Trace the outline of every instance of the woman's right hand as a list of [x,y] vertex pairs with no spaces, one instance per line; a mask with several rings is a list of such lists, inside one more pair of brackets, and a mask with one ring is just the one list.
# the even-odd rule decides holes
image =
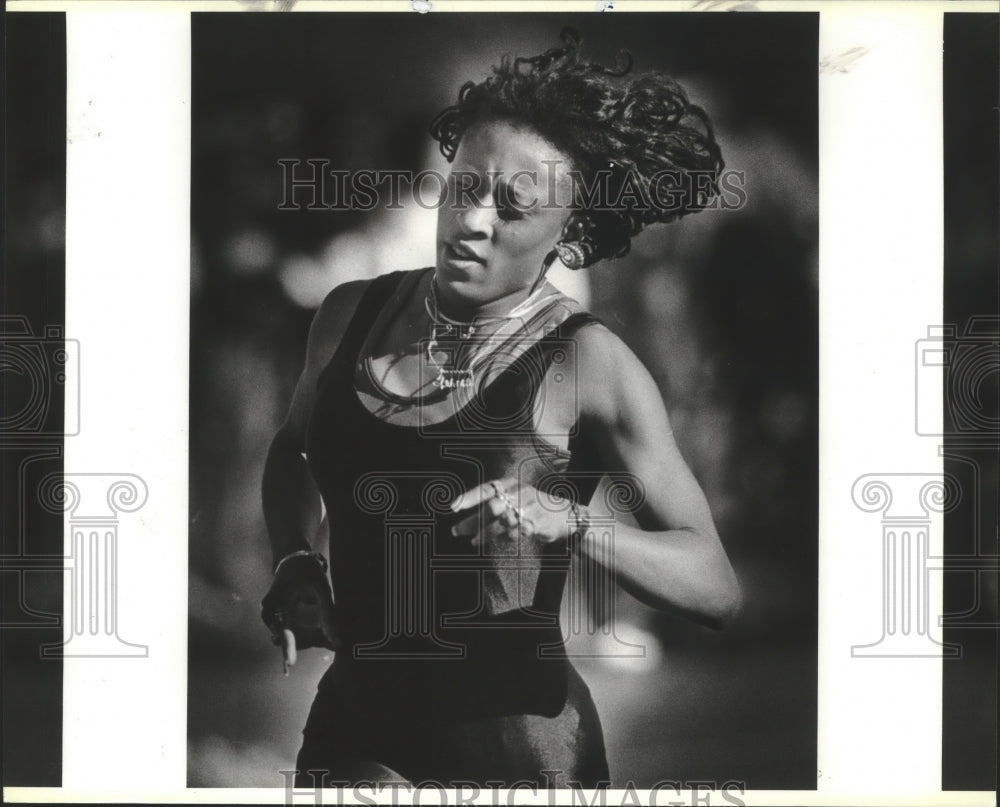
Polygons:
[[269,589],[262,601],[261,618],[271,631],[273,643],[282,647],[287,667],[295,663],[297,650],[313,647],[322,647],[336,651],[341,646],[336,609],[322,556],[311,554],[289,556],[279,566]]
[[[359,280],[342,284],[333,289],[318,310],[310,327],[305,366],[298,380],[289,412],[270,445],[262,479],[262,506],[273,553],[280,557],[290,549],[300,547],[324,530],[322,500],[305,458],[307,428],[315,401],[318,379],[334,354],[360,300],[371,281]],[[289,557],[280,567],[262,603],[262,618],[271,631],[275,643],[285,648],[287,662],[294,663],[294,647],[323,647],[335,650],[341,645],[330,585],[320,556],[306,553]]]

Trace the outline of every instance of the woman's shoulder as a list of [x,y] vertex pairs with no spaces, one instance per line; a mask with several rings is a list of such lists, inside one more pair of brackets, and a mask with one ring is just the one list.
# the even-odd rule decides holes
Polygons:
[[340,341],[363,296],[373,281],[369,279],[356,279],[335,286],[326,296],[315,313],[309,335],[310,350],[318,355],[329,355]]
[[619,337],[598,317],[577,300],[550,284],[551,300],[546,309],[546,319],[545,330],[553,337],[567,340],[574,353],[576,363],[584,362],[586,366],[582,368],[588,374],[599,376],[604,372],[611,371],[623,360],[630,362],[637,359],[626,343]]
[[592,413],[600,413],[614,418],[625,402],[641,406],[653,394],[659,400],[659,391],[648,369],[624,340],[599,320],[594,320],[575,330],[572,339],[574,350],[574,360],[579,388],[587,393],[580,402]]
[[615,377],[624,368],[631,366],[639,361],[635,354],[625,341],[598,319],[584,309],[580,313],[578,327],[574,328],[572,338],[576,351],[577,362],[581,365],[581,369],[595,376]]
[[376,286],[392,288],[417,281],[422,273],[426,272],[427,268],[394,271],[371,278],[361,278],[338,284],[326,296],[316,313],[316,320],[321,322],[332,321],[342,322],[353,314],[367,291]]
[[317,316],[327,317],[333,315],[343,314],[345,310],[355,308],[366,290],[373,284],[373,278],[360,278],[339,284],[329,291],[317,311]]
[[427,268],[391,272],[371,278],[360,278],[339,284],[330,291],[319,306],[314,317],[310,332],[310,341],[321,355],[329,355],[343,337],[361,302],[368,291],[377,286],[389,286],[394,287],[398,284],[416,280]]

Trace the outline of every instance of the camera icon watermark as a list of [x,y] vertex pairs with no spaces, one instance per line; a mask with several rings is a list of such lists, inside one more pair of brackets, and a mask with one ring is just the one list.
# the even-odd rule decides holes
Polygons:
[[[27,318],[20,316],[1,316],[0,321],[0,366],[5,394],[5,406],[0,415],[0,434],[5,440],[23,437],[37,438],[51,436],[74,435],[79,433],[80,392],[78,384],[80,359],[79,342],[65,338],[61,326],[46,326],[41,335],[34,334]],[[52,405],[60,395],[65,401],[61,423],[57,418],[60,408]]]
[[[959,435],[976,439],[1000,440],[1000,399],[997,392],[1000,387],[1000,318],[989,316],[972,316],[960,336],[955,325],[929,326],[927,337],[916,341],[916,393],[915,424],[917,434],[929,436]],[[928,394],[937,396],[939,378],[944,382],[944,417],[941,423],[936,421],[937,407],[922,407],[921,402]]]
[[[528,323],[515,317],[498,331],[466,334],[459,340],[446,331],[420,341],[421,354],[428,359],[420,365],[421,389],[439,388],[451,391],[454,409],[453,416],[432,424],[418,423],[418,429],[425,434],[463,436],[482,433],[512,439],[558,439],[561,435],[550,426],[544,415],[549,401],[558,400],[560,406],[579,413],[578,375],[575,369],[577,349],[574,336],[562,336],[562,325],[557,326],[544,337],[527,347],[522,342]],[[516,393],[499,398],[494,383],[507,382],[517,387]]]
[[7,471],[3,478],[4,486],[0,496],[5,506],[6,525],[9,529],[0,558],[0,581],[4,594],[4,606],[0,613],[0,630],[58,627],[64,623],[60,602],[61,582],[66,566],[62,526],[38,506],[40,482],[62,467],[63,447],[53,438],[42,437],[37,440],[1,440],[0,445],[4,452],[3,460]]
[[[998,629],[1000,622],[988,592],[995,589],[1000,560],[990,528],[980,517],[992,494],[987,488],[996,472],[996,451],[1000,446],[1000,318],[993,316],[971,316],[962,331],[955,325],[932,326],[915,345],[915,430],[918,435],[946,438],[939,450],[948,473],[898,473],[866,474],[856,479],[851,493],[855,505],[866,512],[882,514],[882,636],[875,642],[851,646],[853,657],[910,657],[961,658],[961,645],[943,642],[931,636],[932,620],[940,627]],[[952,613],[930,613],[930,574],[939,572],[943,574],[964,573],[973,581],[967,609]],[[932,531],[944,531],[944,516],[961,507],[973,532],[962,540],[947,539],[943,555],[931,554]]]

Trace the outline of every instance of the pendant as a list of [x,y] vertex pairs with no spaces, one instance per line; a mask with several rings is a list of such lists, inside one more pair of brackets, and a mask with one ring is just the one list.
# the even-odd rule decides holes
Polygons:
[[471,388],[475,382],[471,371],[466,369],[460,370],[453,370],[439,369],[438,374],[434,380],[433,385],[440,389]]

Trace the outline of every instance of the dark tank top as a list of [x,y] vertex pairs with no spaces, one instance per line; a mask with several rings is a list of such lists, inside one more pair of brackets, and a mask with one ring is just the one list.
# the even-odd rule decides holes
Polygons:
[[377,317],[407,273],[399,272],[376,278],[363,295],[337,350],[320,376],[306,443],[308,462],[329,514],[331,580],[340,618],[343,646],[322,682],[305,733],[334,753],[368,757],[414,780],[521,777],[547,785],[538,772],[554,764],[570,778],[599,780],[607,774],[599,722],[586,686],[565,657],[558,615],[570,557],[566,544],[544,545],[530,538],[487,549],[471,546],[467,537],[453,537],[450,528],[476,510],[453,513],[447,505],[461,493],[490,480],[511,477],[562,498],[588,503],[600,478],[582,435],[575,429],[565,451],[535,432],[534,419],[542,378],[575,330],[595,318],[578,310],[520,354],[461,410],[437,424],[405,426],[383,421],[362,404],[354,385],[362,347]]

